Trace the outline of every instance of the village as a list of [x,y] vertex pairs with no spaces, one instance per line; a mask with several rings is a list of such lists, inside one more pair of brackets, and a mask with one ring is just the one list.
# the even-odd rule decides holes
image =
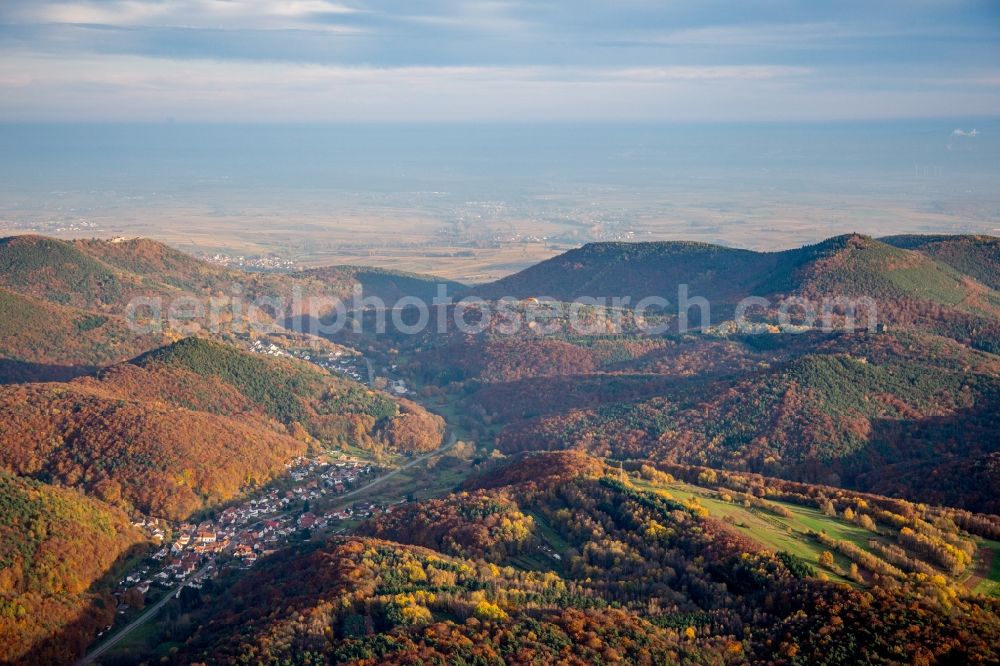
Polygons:
[[140,518],[132,524],[143,530],[158,548],[139,567],[120,580],[115,593],[120,615],[142,608],[150,597],[179,592],[184,586],[199,589],[224,566],[250,568],[260,559],[296,540],[308,539],[315,533],[343,531],[347,526],[388,510],[388,506],[362,501],[338,508],[322,509],[323,504],[337,505],[336,498],[374,478],[379,470],[370,463],[354,459],[340,460],[300,457],[286,463],[287,474],[282,480],[243,502],[229,506],[203,520],[172,525],[156,518]]
[[372,383],[378,388],[388,391],[395,395],[402,396],[411,392],[404,379],[393,376],[399,368],[395,364],[381,369],[384,378],[370,378],[369,363],[363,355],[355,353],[337,350],[326,353],[308,349],[292,349],[283,347],[271,342],[256,339],[249,343],[249,350],[255,353],[273,356],[283,356],[296,358],[309,362],[330,372],[343,375],[356,381]]

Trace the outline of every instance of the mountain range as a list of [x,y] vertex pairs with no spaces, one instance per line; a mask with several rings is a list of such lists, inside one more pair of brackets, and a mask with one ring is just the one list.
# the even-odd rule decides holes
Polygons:
[[[851,234],[794,250],[759,252],[695,243],[593,243],[492,283],[468,286],[404,272],[340,266],[285,273],[251,273],[211,264],[150,240],[61,240],[31,235],[0,239],[0,558],[0,662],[68,663],[115,617],[114,579],[151,552],[143,521],[182,525],[280,482],[300,456],[350,454],[388,467],[422,463],[442,478],[428,499],[413,485],[396,506],[331,536],[309,537],[264,559],[250,571],[225,566],[213,585],[171,601],[175,620],[156,630],[174,650],[155,653],[163,663],[321,662],[410,663],[439,659],[453,662],[836,663],[862,652],[870,663],[893,663],[901,653],[951,663],[995,660],[1000,631],[989,558],[1000,549],[1000,238],[977,236],[899,236],[880,239]],[[673,304],[654,315],[673,325],[678,285],[712,303],[712,321],[648,335],[625,308],[624,325],[580,335],[562,317],[548,336],[530,327],[508,335],[492,324],[477,332],[425,330],[412,335],[346,331],[320,335],[293,329],[314,313],[301,306],[310,297],[432,300],[442,283],[452,297],[513,298],[525,313],[551,299],[665,297]],[[138,330],[126,315],[136,299],[149,303],[267,302],[256,314],[267,331],[195,308],[176,326]],[[838,309],[831,326],[779,327],[779,303],[786,299],[873,299],[879,325],[850,328]],[[770,301],[753,312],[751,333],[731,325],[736,306],[750,295]],[[374,373],[365,384],[344,369],[362,362]],[[444,443],[458,437],[464,454],[446,455]],[[616,311],[593,305],[586,315],[597,320]]]

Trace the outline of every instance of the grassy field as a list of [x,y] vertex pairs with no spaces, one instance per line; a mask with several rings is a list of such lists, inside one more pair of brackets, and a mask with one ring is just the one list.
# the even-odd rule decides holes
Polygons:
[[[775,551],[784,551],[795,555],[827,574],[831,579],[849,582],[842,575],[819,566],[818,559],[821,553],[830,549],[809,536],[809,532],[824,532],[833,539],[847,541],[878,556],[868,545],[872,538],[886,545],[893,542],[887,535],[877,535],[839,517],[828,516],[816,509],[788,503],[768,501],[790,511],[791,517],[779,516],[763,509],[746,507],[741,503],[724,501],[715,490],[677,481],[669,483],[653,483],[639,479],[634,482],[639,489],[666,495],[684,502],[695,500],[713,517],[724,521],[746,536]],[[956,581],[971,592],[1000,597],[1000,542],[978,539],[979,551],[976,564],[963,576]],[[851,561],[836,551],[833,556],[838,569],[847,572]]]
[[[818,562],[821,553],[830,549],[808,536],[809,532],[823,532],[837,540],[846,540],[866,550],[868,541],[874,534],[841,519],[828,516],[815,509],[781,502],[770,502],[791,511],[792,517],[788,518],[776,515],[760,509],[745,506],[737,502],[728,502],[720,499],[715,491],[682,482],[655,484],[639,479],[634,485],[643,490],[668,495],[676,500],[689,501],[696,498],[699,504],[707,510],[710,516],[724,521],[746,536],[774,551],[784,551],[797,556],[820,570],[824,571],[833,579],[847,582],[845,578],[820,566]],[[850,561],[838,553],[833,554],[838,567],[844,570],[849,569]]]
[[975,583],[971,590],[974,592],[995,597],[1000,597],[1000,542],[983,539],[979,541],[980,553],[988,550],[991,554],[991,564],[987,570],[984,566],[981,576],[978,570],[973,576]]

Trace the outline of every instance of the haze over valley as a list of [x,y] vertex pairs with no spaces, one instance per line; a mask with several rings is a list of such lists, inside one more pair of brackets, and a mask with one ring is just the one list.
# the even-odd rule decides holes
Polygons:
[[488,0],[6,0],[0,4],[0,666],[466,665],[917,666],[1000,663],[1000,13],[996,2],[807,2]]
[[226,126],[177,124],[0,126],[3,151],[0,230],[71,237],[147,236],[203,256],[269,256],[298,267],[353,263],[432,273],[474,283],[496,278],[589,241],[695,240],[756,249],[784,249],[839,233],[996,233],[1000,171],[1000,125],[979,118],[927,121],[842,122],[833,126],[810,123],[702,124],[386,125]]

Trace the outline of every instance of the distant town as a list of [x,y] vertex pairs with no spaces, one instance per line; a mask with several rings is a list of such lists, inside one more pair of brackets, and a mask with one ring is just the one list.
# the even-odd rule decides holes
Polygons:
[[210,263],[216,264],[231,268],[238,268],[251,271],[259,271],[266,272],[270,271],[281,272],[295,270],[296,262],[292,260],[279,257],[271,254],[265,255],[232,255],[221,253],[210,254],[206,253],[200,253],[195,256]]

